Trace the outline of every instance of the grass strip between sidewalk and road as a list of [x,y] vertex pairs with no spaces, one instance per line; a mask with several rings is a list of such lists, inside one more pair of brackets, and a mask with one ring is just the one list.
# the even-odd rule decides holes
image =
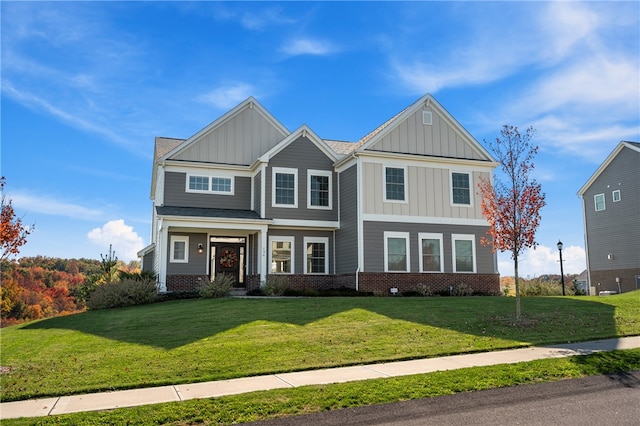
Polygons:
[[640,349],[634,349],[558,359],[547,359],[521,363],[479,367],[409,376],[361,381],[337,384],[273,390],[216,398],[167,403],[99,412],[89,412],[41,418],[31,418],[3,420],[3,426],[34,425],[120,425],[125,424],[148,425],[224,425],[263,420],[286,416],[307,414],[317,412],[447,395],[464,392],[582,377],[601,374],[611,374],[640,369]]

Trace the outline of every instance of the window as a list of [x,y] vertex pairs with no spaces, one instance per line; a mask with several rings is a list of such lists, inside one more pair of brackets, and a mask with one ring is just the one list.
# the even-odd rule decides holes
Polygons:
[[218,193],[232,193],[232,179],[225,177],[211,177],[211,191]]
[[384,201],[406,201],[405,194],[405,168],[385,167],[385,194]]
[[470,186],[470,177],[469,173],[462,173],[452,172],[451,175],[452,199],[452,204],[465,205],[471,205]]
[[172,236],[170,240],[170,261],[173,263],[188,263],[189,245],[189,236]]
[[409,233],[385,232],[384,239],[385,272],[409,272]]
[[270,251],[271,274],[291,274],[294,270],[293,266],[294,264],[294,237],[272,237],[269,239]]
[[595,210],[596,211],[600,211],[605,210],[606,206],[605,205],[605,195],[603,194],[597,194],[594,196]]
[[308,193],[307,195],[308,199],[307,208],[322,208],[331,209],[332,205],[331,183],[332,175],[331,171],[308,170]]
[[419,236],[420,264],[420,272],[444,272],[442,258],[442,234],[420,233]]
[[196,191],[209,191],[209,178],[206,176],[189,176],[188,181],[188,186],[189,190]]
[[621,199],[621,195],[620,190],[615,190],[612,192],[612,196],[613,202],[619,202]]
[[305,263],[304,274],[328,274],[328,238],[304,238],[306,262]]
[[453,246],[454,272],[469,272],[476,273],[475,256],[475,235],[461,235],[453,234],[452,237]]
[[273,200],[272,205],[275,207],[297,207],[297,193],[296,189],[297,175],[297,169],[277,168],[274,167],[272,176],[273,180],[273,187],[272,196]]

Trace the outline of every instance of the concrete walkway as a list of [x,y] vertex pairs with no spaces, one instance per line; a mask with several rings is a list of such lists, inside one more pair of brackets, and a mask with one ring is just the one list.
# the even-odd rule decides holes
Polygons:
[[89,394],[37,399],[13,402],[0,403],[0,419],[57,415],[78,412],[103,410],[167,402],[182,401],[197,398],[207,398],[273,389],[335,383],[418,374],[471,367],[524,362],[533,360],[584,355],[605,351],[640,348],[640,336],[559,345],[555,345],[451,356],[447,357],[423,359],[288,373],[268,375],[208,382]]

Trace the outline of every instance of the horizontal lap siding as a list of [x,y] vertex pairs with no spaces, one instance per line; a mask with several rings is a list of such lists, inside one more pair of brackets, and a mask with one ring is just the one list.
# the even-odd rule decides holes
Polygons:
[[166,206],[230,209],[247,210],[251,210],[251,177],[233,177],[234,181],[234,195],[225,195],[194,193],[186,192],[186,173],[172,172],[165,173],[165,187],[164,202]]
[[253,210],[260,214],[261,214],[261,196],[262,198],[261,189],[261,182],[262,176],[261,172],[258,172],[253,179],[253,192],[254,190]]
[[384,231],[409,232],[410,272],[420,272],[418,238],[418,233],[434,233],[443,234],[443,249],[444,273],[453,273],[452,244],[451,235],[456,234],[475,235],[476,263],[476,269],[478,274],[495,274],[494,257],[491,247],[482,245],[479,240],[486,235],[487,227],[474,226],[401,223],[371,222],[364,222],[364,237],[365,263],[364,267],[366,272],[384,272],[385,261],[384,256]]
[[[167,275],[195,275],[193,274],[203,275],[207,275],[207,250],[205,249],[203,253],[198,253],[197,249],[197,245],[202,244],[206,249],[207,245],[207,235],[202,233],[169,233],[166,255],[167,269]],[[170,261],[171,251],[171,236],[188,236],[189,240],[188,263],[175,263]]]
[[353,166],[340,174],[339,173],[340,197],[339,203],[340,207],[340,229],[336,231],[336,274],[342,274],[351,273],[355,272],[358,266],[358,239],[357,216],[357,166]]

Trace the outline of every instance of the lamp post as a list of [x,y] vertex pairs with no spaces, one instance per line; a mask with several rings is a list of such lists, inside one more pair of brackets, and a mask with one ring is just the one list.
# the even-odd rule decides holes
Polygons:
[[565,296],[565,288],[564,281],[563,264],[562,253],[563,243],[560,241],[558,241],[557,246],[559,253],[560,263],[561,275],[562,295]]

